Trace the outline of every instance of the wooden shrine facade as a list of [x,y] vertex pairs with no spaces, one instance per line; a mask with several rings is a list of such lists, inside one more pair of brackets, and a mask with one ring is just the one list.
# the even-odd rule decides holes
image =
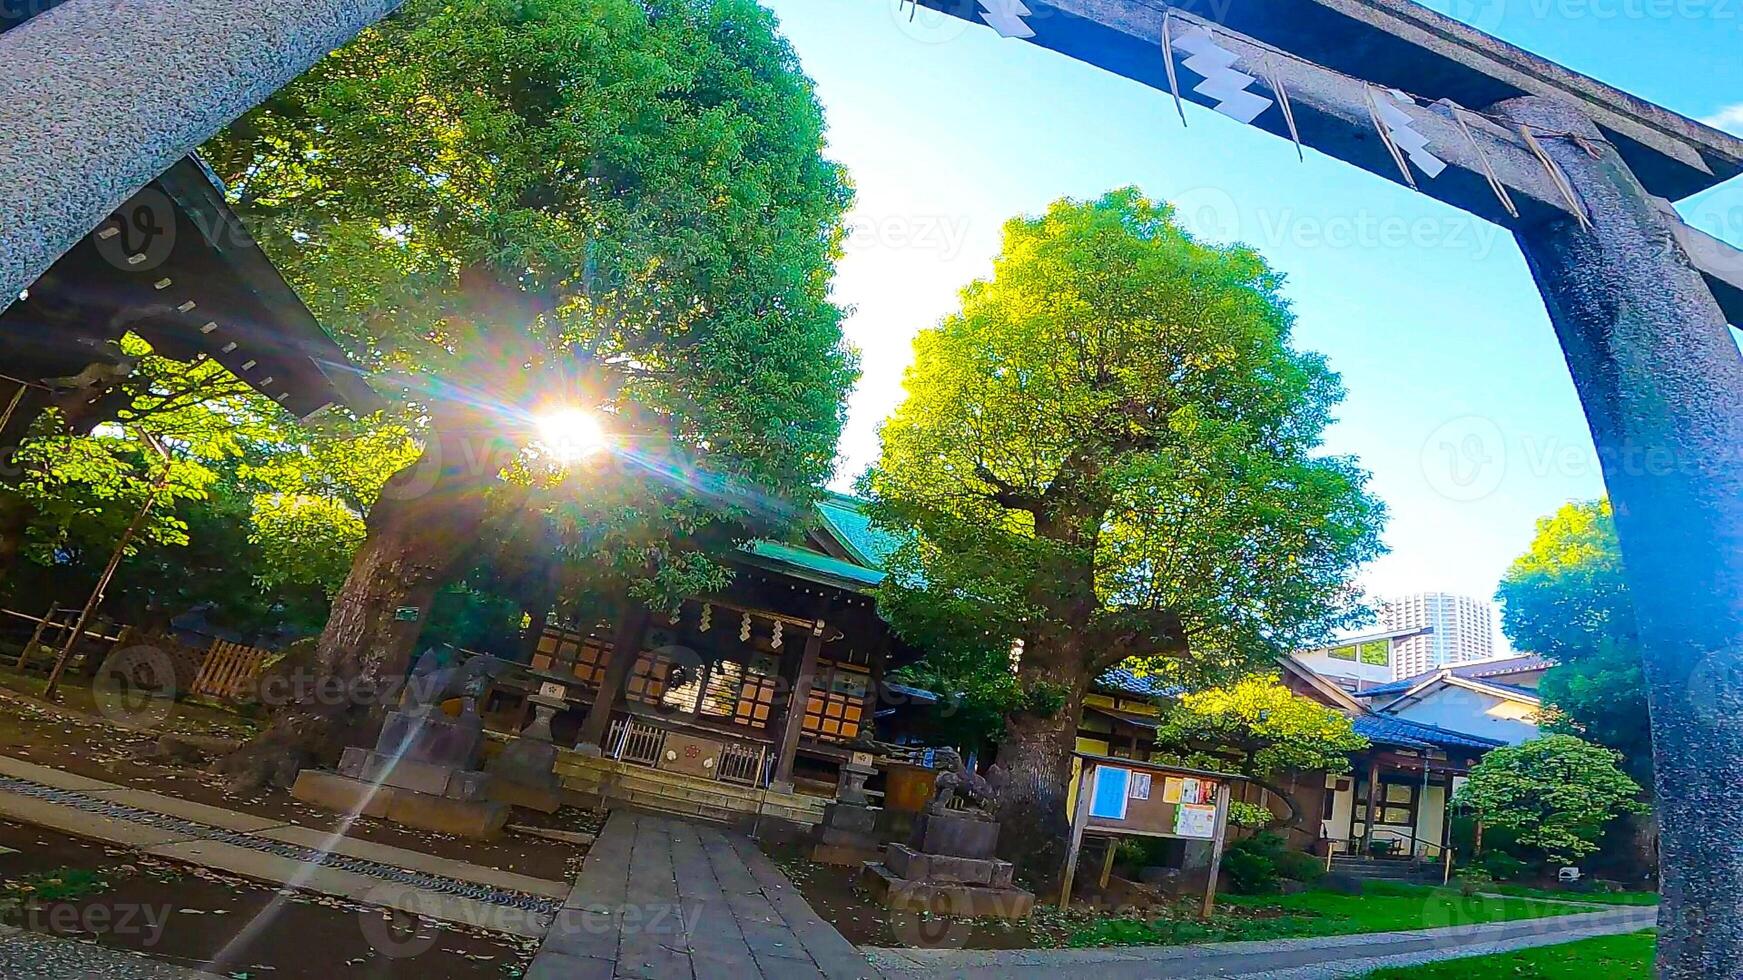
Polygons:
[[[883,575],[864,551],[840,548],[846,537],[829,515],[857,514],[856,501],[833,496],[803,547],[757,544],[736,556],[733,584],[721,594],[690,599],[668,612],[632,609],[616,621],[585,628],[547,625],[530,662],[534,678],[562,687],[578,751],[639,765],[682,771],[697,759],[698,774],[755,788],[772,787],[791,793],[796,785],[831,796],[850,743],[869,733],[884,673],[918,655],[894,639],[868,592]],[[634,656],[616,656],[617,649],[634,650]]]

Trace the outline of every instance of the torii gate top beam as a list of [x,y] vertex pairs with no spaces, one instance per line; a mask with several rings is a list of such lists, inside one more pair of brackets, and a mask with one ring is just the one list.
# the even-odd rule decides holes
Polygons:
[[[1409,0],[1180,0],[1025,0],[1031,14],[1020,18],[1037,32],[1034,42],[1147,84],[1157,84],[1162,68],[1152,30],[1170,8],[1341,73],[1433,101],[1445,99],[1474,110],[1519,95],[1537,95],[1576,105],[1616,142],[1620,154],[1649,192],[1674,202],[1743,173],[1743,141],[1520,49]],[[1012,9],[1017,0],[916,0],[923,5],[980,24],[987,9]],[[1199,79],[1187,76],[1188,87]]]
[[[1477,44],[1467,63],[1435,48],[1412,46],[1380,24],[1401,9],[1425,23],[1437,17],[1442,27],[1454,23],[1406,0],[1189,0],[1197,5],[1222,4],[1222,23],[1155,0],[918,0],[925,5],[993,28],[1196,102],[1426,194],[1514,231],[1569,214],[1588,221],[1585,205],[1543,151],[1542,142],[1566,135],[1539,131],[1528,136],[1517,126],[1477,111],[1524,92],[1571,105],[1611,123],[1605,137],[1657,179],[1660,199],[1709,187],[1743,170],[1743,141],[1610,88],[1457,24],[1461,44]],[[1731,322],[1743,327],[1743,252],[1679,223],[1672,225]],[[1295,41],[1307,36],[1309,49],[1334,49],[1327,11],[1333,4],[1374,15],[1370,21],[1342,15],[1345,46],[1338,58],[1349,70],[1324,66],[1300,52]],[[1320,27],[1296,33],[1283,10],[1306,9]],[[1279,36],[1276,42],[1261,40],[1229,26],[1230,20]],[[1424,73],[1411,82],[1388,85],[1420,64]],[[1482,72],[1487,66],[1516,78],[1518,86]],[[1241,4],[1266,15],[1234,16]],[[1161,56],[1166,34],[1173,58]]]

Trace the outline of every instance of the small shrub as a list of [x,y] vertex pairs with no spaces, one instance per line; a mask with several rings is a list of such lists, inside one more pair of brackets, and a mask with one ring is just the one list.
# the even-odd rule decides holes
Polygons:
[[1326,873],[1323,859],[1301,851],[1287,850],[1274,859],[1279,875],[1284,878],[1308,884],[1312,884],[1321,880]]
[[1272,893],[1278,889],[1279,877],[1275,863],[1263,855],[1247,851],[1232,851],[1225,855],[1223,867],[1229,878],[1231,890],[1238,894],[1255,895]]
[[1483,854],[1477,861],[1477,866],[1487,873],[1493,881],[1516,881],[1524,872],[1526,868],[1525,862],[1510,854],[1500,851],[1491,851]]
[[1494,886],[1495,880],[1489,872],[1481,868],[1466,868],[1456,875],[1455,880],[1462,896],[1471,897],[1488,890]]
[[1149,850],[1142,841],[1131,839],[1126,839],[1119,842],[1116,853],[1116,864],[1140,868],[1149,866]]

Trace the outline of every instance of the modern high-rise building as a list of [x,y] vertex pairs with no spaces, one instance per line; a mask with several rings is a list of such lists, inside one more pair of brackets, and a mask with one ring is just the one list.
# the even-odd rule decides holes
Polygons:
[[1494,617],[1492,605],[1484,601],[1445,593],[1423,593],[1393,598],[1381,603],[1380,624],[1386,630],[1429,628],[1432,632],[1395,641],[1393,665],[1395,679],[1410,677],[1439,668],[1491,657],[1494,653]]

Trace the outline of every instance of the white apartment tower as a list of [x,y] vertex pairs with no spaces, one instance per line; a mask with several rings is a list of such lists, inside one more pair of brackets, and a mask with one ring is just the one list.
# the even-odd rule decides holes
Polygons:
[[1433,632],[1395,641],[1394,678],[1401,679],[1444,667],[1491,657],[1494,652],[1494,632],[1493,611],[1489,603],[1467,597],[1443,593],[1423,593],[1390,599],[1380,605],[1380,622],[1385,630],[1431,628]]

